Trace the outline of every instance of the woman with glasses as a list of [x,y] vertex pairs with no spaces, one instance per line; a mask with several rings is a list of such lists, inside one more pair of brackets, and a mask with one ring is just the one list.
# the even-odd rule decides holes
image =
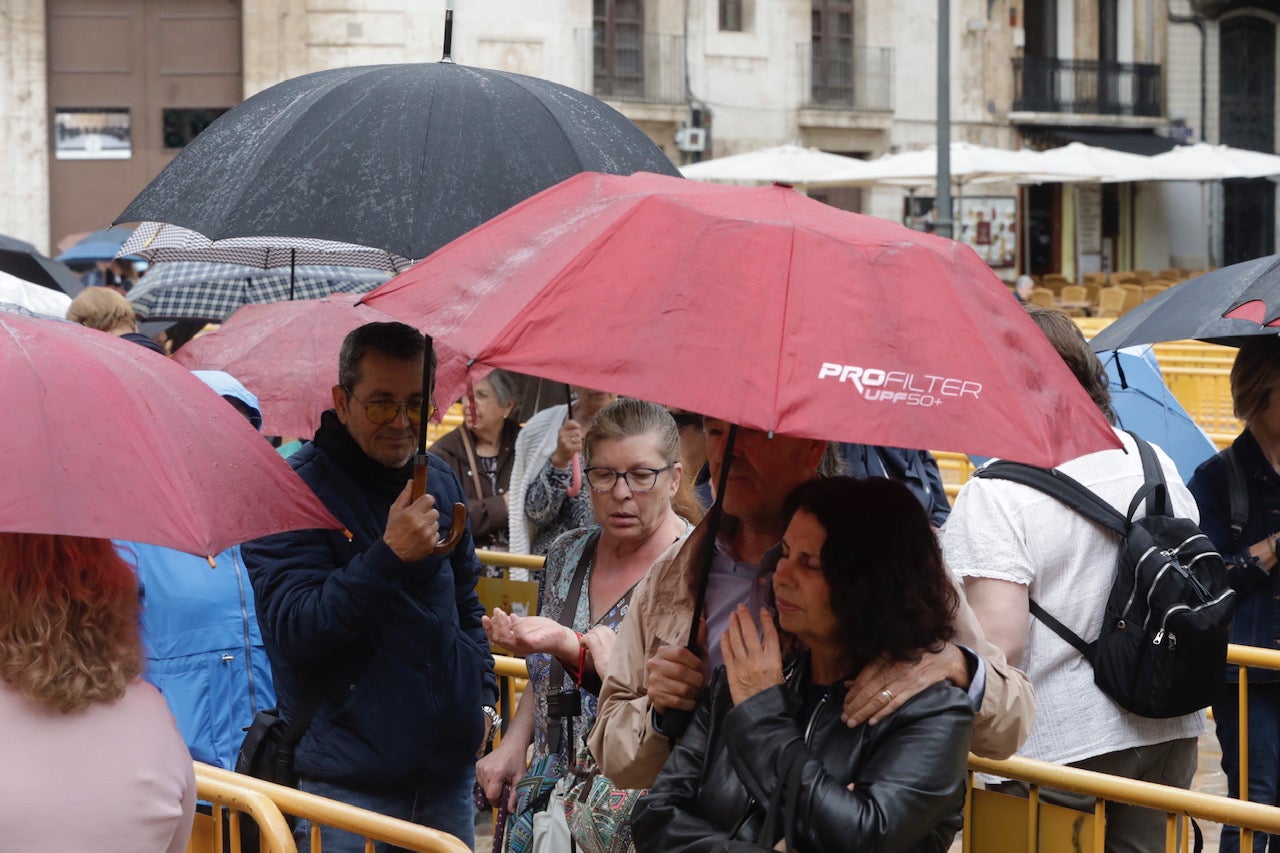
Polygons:
[[467,499],[468,515],[475,546],[482,549],[506,551],[508,546],[508,515],[509,491],[520,425],[511,417],[519,400],[519,381],[515,374],[495,369],[484,379],[476,383],[472,393],[462,399],[464,423],[432,444],[429,450],[450,465],[458,476]]
[[[567,762],[577,753],[594,718],[599,687],[617,629],[626,614],[631,593],[660,554],[687,536],[701,512],[689,489],[683,485],[679,437],[675,421],[663,406],[632,399],[621,399],[601,409],[584,443],[584,484],[599,524],[567,532],[552,544],[543,573],[538,616],[521,618],[498,610],[484,622],[491,641],[527,658],[532,688],[525,691],[516,714],[499,747],[477,763],[477,779],[491,803],[498,801],[505,781],[514,786],[525,773],[527,748],[533,743],[533,759],[552,775],[562,775]],[[556,767],[546,767],[558,755]]]

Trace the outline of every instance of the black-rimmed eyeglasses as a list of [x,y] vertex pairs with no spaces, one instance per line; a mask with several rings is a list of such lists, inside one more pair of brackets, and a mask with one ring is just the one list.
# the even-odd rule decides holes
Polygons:
[[673,463],[661,468],[633,468],[627,471],[618,471],[601,467],[589,467],[582,472],[593,491],[600,493],[607,493],[613,490],[620,477],[633,493],[642,493],[653,489],[660,474],[673,468]]

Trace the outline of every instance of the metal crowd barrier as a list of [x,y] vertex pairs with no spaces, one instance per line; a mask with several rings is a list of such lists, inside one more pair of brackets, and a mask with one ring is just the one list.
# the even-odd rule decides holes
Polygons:
[[[248,814],[258,822],[263,839],[262,850],[272,853],[287,853],[297,850],[281,813],[309,819],[312,823],[310,841],[313,853],[322,853],[320,825],[341,829],[365,837],[365,853],[373,853],[375,841],[390,843],[417,853],[469,853],[470,849],[456,837],[440,831],[262,780],[196,762],[197,793],[200,799],[208,800],[232,810],[231,831],[232,850],[238,850],[238,820],[241,812]],[[221,819],[215,821],[217,846],[195,846],[196,833],[188,853],[221,853]]]
[[[1018,757],[1001,762],[969,755],[970,781],[961,846],[966,853],[992,851],[1055,853],[1059,851],[1103,851],[1105,846],[1105,803],[1112,800],[1166,812],[1166,851],[1189,850],[1191,834],[1185,827],[1186,818],[1241,827],[1241,849],[1251,849],[1253,832],[1280,833],[1280,808],[1248,802],[1247,673],[1240,671],[1240,711],[1241,800],[1180,789]],[[504,719],[510,719],[514,699],[527,684],[528,672],[523,658],[495,655],[495,670],[500,680]],[[1230,664],[1280,670],[1280,651],[1232,645],[1227,656]],[[1093,812],[1083,812],[1041,801],[1040,787],[1057,788],[1098,798]],[[973,782],[977,772],[1025,782],[1031,787],[1031,795],[1025,799],[985,790]],[[485,551],[480,559],[488,565],[539,568],[543,559]]]

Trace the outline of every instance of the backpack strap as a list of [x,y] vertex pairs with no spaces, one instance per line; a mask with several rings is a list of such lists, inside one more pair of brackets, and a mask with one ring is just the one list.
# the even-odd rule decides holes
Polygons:
[[1162,468],[1152,446],[1139,436],[1131,431],[1126,430],[1137,445],[1144,475],[1144,484],[1135,495],[1130,505],[1127,517],[1132,521],[1139,502],[1146,500],[1146,515],[1172,515],[1167,485]]
[[1088,643],[1050,614],[1033,599],[1028,599],[1030,612],[1062,639],[1077,649],[1088,661],[1092,662],[1093,654],[1096,643]]
[[1056,469],[1047,469],[1007,460],[996,460],[974,471],[972,477],[1009,480],[1035,489],[1056,499],[1087,518],[1121,535],[1126,535],[1129,527],[1129,520],[1109,504],[1073,478]]
[[1233,539],[1233,545],[1238,545],[1249,516],[1249,501],[1246,476],[1242,465],[1232,446],[1230,445],[1218,453],[1225,463],[1227,473],[1230,521],[1230,528]]

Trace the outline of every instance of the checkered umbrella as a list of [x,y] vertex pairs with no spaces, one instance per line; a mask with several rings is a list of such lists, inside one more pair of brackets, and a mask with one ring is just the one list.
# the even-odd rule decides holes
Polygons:
[[365,293],[391,278],[386,271],[340,266],[299,266],[292,270],[266,270],[250,266],[194,262],[172,262],[153,266],[129,293],[129,299],[139,317],[147,319],[179,319],[192,318],[220,322],[243,305],[319,298],[338,292]]
[[348,243],[297,237],[237,237],[214,241],[199,232],[178,225],[156,222],[144,222],[136,228],[131,237],[121,246],[118,257],[130,256],[141,257],[154,264],[182,261],[196,261],[257,267],[262,269],[287,268],[303,265],[332,265],[376,269],[391,272],[402,272],[413,264],[414,260],[379,249]]

